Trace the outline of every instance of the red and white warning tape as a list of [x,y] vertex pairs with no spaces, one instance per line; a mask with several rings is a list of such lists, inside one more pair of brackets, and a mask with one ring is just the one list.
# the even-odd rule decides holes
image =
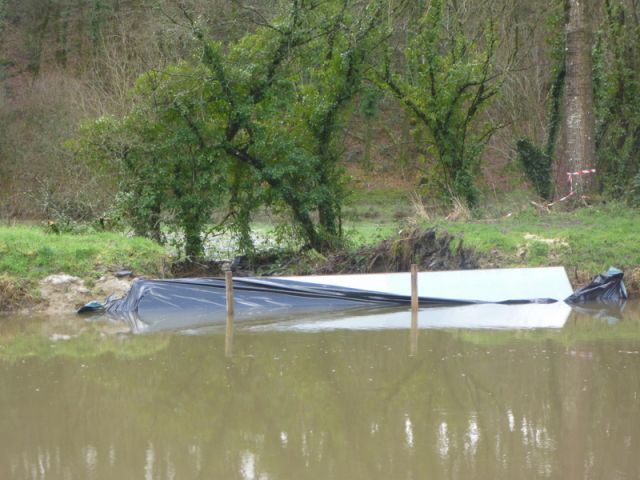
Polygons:
[[576,176],[591,173],[596,173],[596,169],[594,167],[593,169],[589,169],[581,170],[574,172],[567,172],[567,175],[570,176]]
[[577,192],[574,188],[573,176],[579,176],[592,173],[596,173],[596,168],[588,169],[581,170],[574,172],[566,172],[567,178],[569,183],[570,189],[569,193],[563,197],[553,202],[548,203],[544,204],[544,208],[548,208],[558,203],[566,200],[572,196]]

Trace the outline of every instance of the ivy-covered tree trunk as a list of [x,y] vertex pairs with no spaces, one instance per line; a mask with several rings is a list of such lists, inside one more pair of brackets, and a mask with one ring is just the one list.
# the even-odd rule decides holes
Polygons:
[[[589,15],[592,10],[593,0],[568,0],[569,11],[566,26],[566,58],[565,129],[566,149],[569,168],[572,172],[595,167],[595,121],[592,76],[591,40],[592,36],[589,21]],[[580,175],[574,178],[574,184],[579,195],[583,195],[589,192],[593,187],[592,175]]]
[[202,229],[202,224],[192,219],[186,219],[184,223],[184,233],[185,237],[184,241],[185,247],[185,254],[188,259],[193,260],[202,258],[204,254],[204,248],[201,235]]

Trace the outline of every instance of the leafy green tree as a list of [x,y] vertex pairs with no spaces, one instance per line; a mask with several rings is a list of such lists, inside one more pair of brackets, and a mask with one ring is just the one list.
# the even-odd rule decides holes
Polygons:
[[479,116],[499,91],[502,75],[494,70],[493,64],[498,42],[491,22],[487,22],[483,38],[475,39],[469,38],[456,16],[455,6],[444,0],[432,0],[418,24],[416,32],[403,53],[405,69],[393,68],[391,61],[387,61],[381,78],[388,89],[408,110],[427,134],[426,150],[437,162],[436,180],[445,195],[456,196],[472,207],[477,201],[477,190],[474,183],[483,149],[497,127],[490,125],[480,125]]
[[329,247],[334,246],[341,237],[341,205],[346,194],[342,178],[342,169],[338,167],[344,139],[345,120],[351,112],[354,97],[362,91],[362,82],[370,63],[370,58],[384,39],[386,32],[381,28],[386,10],[382,2],[371,2],[362,9],[349,8],[349,1],[337,2],[331,17],[333,22],[325,40],[308,45],[301,57],[300,69],[295,78],[298,93],[294,106],[296,114],[292,117],[291,128],[302,128],[301,136],[305,138],[305,150],[318,160],[318,182],[316,193],[320,230],[323,242]]
[[327,237],[338,232],[337,219],[322,213],[329,200],[340,198],[338,182],[328,176],[317,153],[308,149],[308,133],[288,120],[297,114],[295,110],[297,97],[296,86],[291,69],[296,54],[315,41],[326,39],[326,29],[333,26],[330,16],[333,12],[320,9],[322,5],[292,1],[287,12],[267,26],[258,29],[225,49],[220,43],[210,41],[185,11],[201,50],[197,63],[207,73],[200,79],[209,85],[214,94],[204,102],[211,111],[209,121],[215,128],[203,128],[186,115],[185,120],[198,138],[202,148],[212,152],[215,158],[224,158],[231,161],[233,167],[227,180],[232,192],[230,218],[246,244],[250,243],[248,235],[251,212],[263,205],[290,212],[295,227],[306,245],[319,250],[327,249],[333,242]]
[[193,59],[158,72],[152,71],[142,76],[137,83],[134,107],[129,115],[105,128],[104,121],[96,122],[89,130],[104,159],[116,158],[122,173],[121,190],[137,231],[156,237],[160,220],[180,228],[185,238],[185,252],[190,258],[202,255],[202,233],[214,209],[226,209],[225,219],[214,228],[228,228],[238,233],[242,249],[251,250],[250,222],[252,214],[257,208],[265,206],[290,215],[293,227],[307,246],[319,250],[331,249],[341,242],[341,206],[345,193],[342,171],[338,164],[344,122],[353,99],[359,90],[370,52],[376,47],[382,7],[378,2],[362,9],[351,8],[348,0],[316,4],[292,0],[287,12],[228,46],[211,40],[187,11],[183,11],[198,47]]
[[214,210],[219,205],[226,190],[226,184],[222,179],[227,172],[228,166],[212,160],[210,152],[202,148],[192,126],[196,121],[204,125],[208,120],[207,112],[202,109],[202,98],[211,95],[206,83],[198,82],[191,67],[181,63],[160,73],[150,72],[139,79],[136,86],[134,108],[122,119],[102,118],[84,127],[79,142],[81,154],[106,168],[113,168],[119,175],[119,210],[138,234],[161,241],[163,237],[161,226],[166,225],[170,231],[183,234],[185,255],[191,259],[203,256],[202,234]]

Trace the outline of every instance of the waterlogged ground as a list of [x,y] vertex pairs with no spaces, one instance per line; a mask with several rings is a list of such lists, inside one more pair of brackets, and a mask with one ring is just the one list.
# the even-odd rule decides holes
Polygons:
[[74,317],[38,318],[0,317],[0,479],[226,479],[510,479],[543,478],[566,479],[639,479],[640,473],[640,304],[630,301],[623,311],[600,312],[597,316],[573,311],[561,329],[508,330],[422,329],[413,337],[408,329],[366,330],[277,330],[240,328],[226,342],[224,329],[211,331],[208,335],[170,334],[130,335],[122,325],[105,322],[89,323]]

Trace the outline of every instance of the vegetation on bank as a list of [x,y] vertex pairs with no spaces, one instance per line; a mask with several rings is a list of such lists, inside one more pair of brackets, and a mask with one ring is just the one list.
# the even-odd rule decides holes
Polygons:
[[24,226],[0,226],[0,272],[22,279],[37,280],[56,273],[64,272],[88,279],[96,279],[110,271],[130,269],[141,275],[157,275],[161,272],[168,257],[164,248],[147,239],[136,237],[128,237],[118,232],[95,232],[78,234],[66,233],[56,234],[47,232],[44,228]]
[[[358,165],[370,179],[403,180],[421,203],[461,203],[476,209],[489,191],[532,191],[548,201],[565,193],[566,172],[597,169],[597,175],[570,177],[574,188],[637,204],[640,193],[638,115],[640,48],[637,6],[629,0],[595,1],[586,16],[577,1],[527,2],[381,1],[265,1],[246,9],[222,0],[183,2],[153,0],[154,6],[107,0],[71,8],[67,0],[48,5],[46,22],[41,22],[41,1],[0,1],[0,99],[0,218],[122,223],[138,234],[160,241],[179,238],[184,255],[197,260],[205,255],[202,234],[234,232],[247,255],[256,250],[250,228],[264,209],[276,212],[281,233],[325,255],[347,243],[345,203],[355,184],[344,172]],[[570,115],[572,105],[588,105],[593,115]],[[577,145],[584,145],[590,155],[579,155]],[[592,80],[575,88],[577,78]],[[569,118],[585,118],[585,122],[567,122]]]
[[[237,266],[239,274],[296,274],[403,270],[416,261],[422,269],[451,269],[484,267],[565,266],[572,282],[577,287],[612,265],[625,270],[627,287],[632,294],[640,291],[640,232],[640,211],[615,203],[594,205],[571,211],[541,211],[529,206],[518,213],[492,218],[484,216],[455,221],[444,219],[419,220],[414,216],[406,216],[409,202],[403,195],[384,189],[380,195],[360,196],[351,208],[347,228],[351,246],[328,255],[311,250],[300,251],[269,245],[250,263]],[[158,276],[162,274],[193,275],[194,270],[175,268],[171,264],[181,260],[165,247],[144,238],[127,236],[118,232],[50,233],[43,226],[0,226],[0,310],[8,310],[38,301],[37,282],[49,275],[62,272],[80,277],[89,283],[104,274],[130,268],[138,275]],[[208,258],[205,263],[217,267],[216,258]],[[210,274],[214,271],[201,270],[194,274]]]
[[136,237],[128,237],[120,233],[113,232],[67,233],[53,233],[40,226],[0,226],[0,311],[23,307],[38,301],[37,282],[51,274],[66,273],[91,281],[107,273],[123,269],[131,269],[139,275],[159,276],[168,262],[169,256],[165,248],[147,239]]
[[512,215],[494,219],[482,219],[459,222],[440,221],[435,223],[455,234],[462,235],[466,244],[482,253],[484,266],[506,267],[511,266],[539,266],[564,265],[573,283],[578,284],[586,282],[589,278],[611,266],[615,266],[625,271],[627,287],[636,292],[640,289],[640,231],[640,211],[617,203],[595,205],[570,211],[559,210],[546,212],[531,209]]

